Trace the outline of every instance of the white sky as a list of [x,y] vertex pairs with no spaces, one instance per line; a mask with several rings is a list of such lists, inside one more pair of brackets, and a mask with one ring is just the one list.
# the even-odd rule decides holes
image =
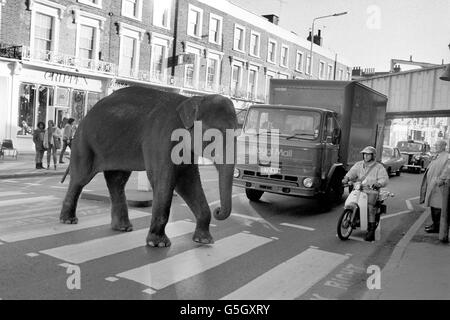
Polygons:
[[[390,66],[390,59],[396,59],[409,60],[411,54],[414,61],[426,62],[438,64],[450,62],[450,51],[448,46],[450,42],[450,0],[277,0],[229,0],[233,3],[258,15],[269,14],[277,14],[280,18],[280,26],[290,31],[294,31],[298,36],[306,38],[311,28],[312,20],[316,17],[347,11],[347,15],[316,20],[315,29],[322,28],[323,46],[328,49],[344,57],[355,66],[360,66],[364,68],[374,68],[378,71],[388,71]],[[402,71],[412,68],[402,64]]]

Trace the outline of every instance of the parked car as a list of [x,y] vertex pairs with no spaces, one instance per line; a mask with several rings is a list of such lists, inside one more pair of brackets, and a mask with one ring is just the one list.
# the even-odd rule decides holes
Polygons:
[[431,157],[430,146],[427,142],[411,140],[407,140],[403,141],[400,141],[397,143],[397,147],[405,160],[405,164],[404,167],[408,169],[408,171],[420,172],[425,171],[431,161]]
[[390,175],[395,174],[395,175],[400,176],[402,168],[405,163],[405,160],[402,156],[398,148],[389,146],[383,146],[383,150],[381,159],[382,163],[386,170],[389,176]]

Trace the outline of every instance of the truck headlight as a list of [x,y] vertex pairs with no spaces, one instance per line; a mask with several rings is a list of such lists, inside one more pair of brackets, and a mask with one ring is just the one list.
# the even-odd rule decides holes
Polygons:
[[235,168],[234,171],[234,175],[233,173],[234,178],[238,178],[240,174],[240,173],[239,169]]
[[303,185],[307,188],[311,188],[313,185],[313,180],[310,178],[307,178],[303,179]]

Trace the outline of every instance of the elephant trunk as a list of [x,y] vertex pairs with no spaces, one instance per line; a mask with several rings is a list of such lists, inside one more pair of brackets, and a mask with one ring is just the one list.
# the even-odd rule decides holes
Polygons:
[[219,181],[220,203],[220,207],[216,208],[213,212],[213,216],[218,220],[223,220],[229,217],[231,213],[232,205],[232,189],[234,168],[234,164],[215,164],[219,174]]

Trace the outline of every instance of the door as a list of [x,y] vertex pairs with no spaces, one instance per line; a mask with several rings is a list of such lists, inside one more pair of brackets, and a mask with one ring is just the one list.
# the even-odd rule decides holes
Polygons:
[[65,118],[69,118],[69,108],[65,107],[54,107],[54,119],[53,119],[57,127],[62,128],[63,119]]
[[326,177],[330,169],[333,164],[338,162],[339,141],[333,141],[333,135],[336,129],[340,129],[337,121],[332,113],[327,113],[325,121],[326,126],[325,131],[323,137],[324,153],[323,157],[322,174],[322,178]]

